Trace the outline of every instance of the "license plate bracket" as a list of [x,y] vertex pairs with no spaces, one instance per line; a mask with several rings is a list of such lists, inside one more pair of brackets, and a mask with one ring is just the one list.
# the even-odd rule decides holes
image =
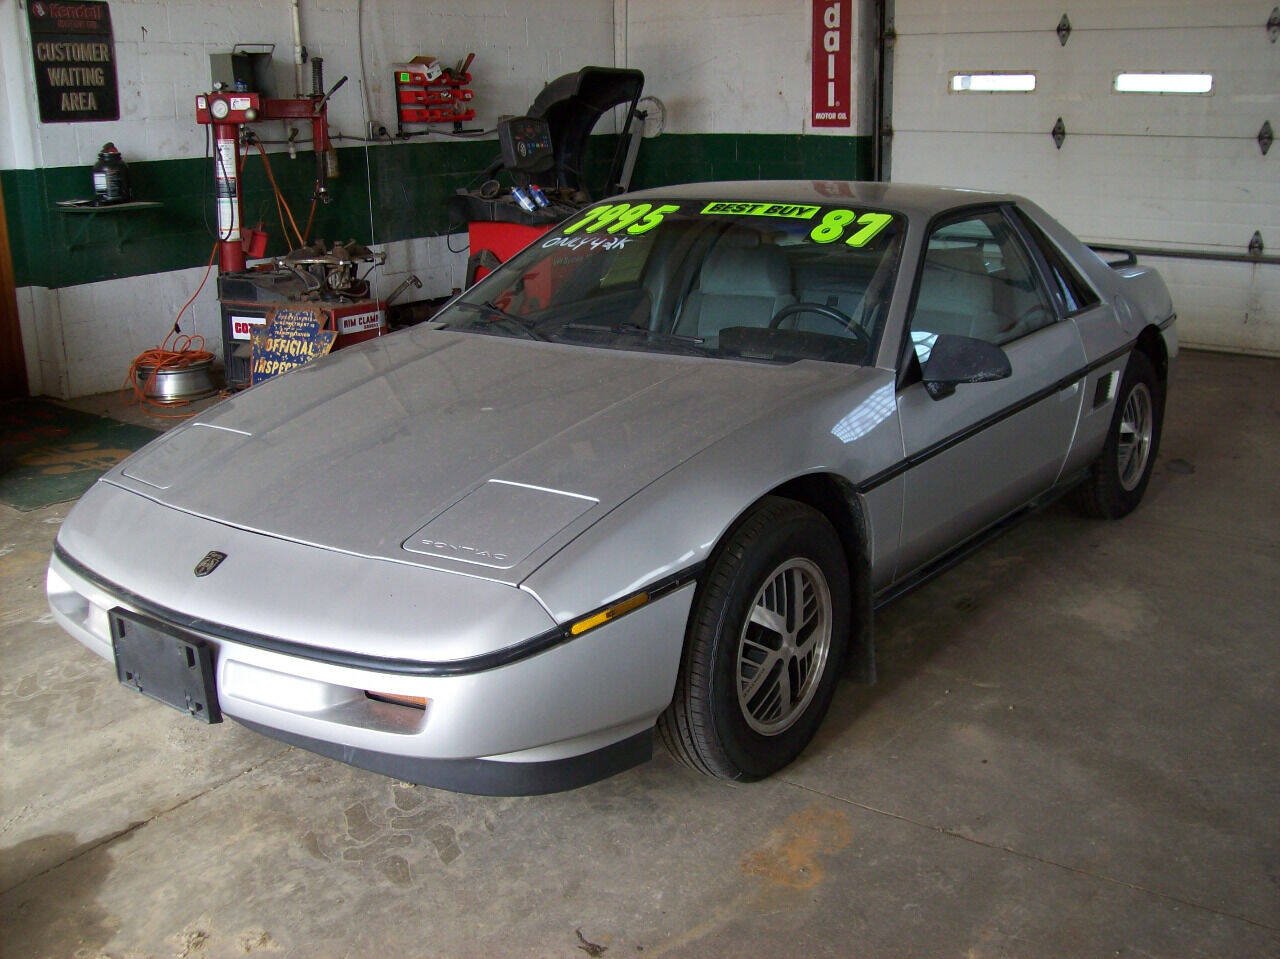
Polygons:
[[117,677],[121,684],[181,711],[204,723],[219,723],[222,718],[215,687],[215,673],[211,646],[199,638],[182,634],[171,627],[127,611],[116,609],[109,614]]

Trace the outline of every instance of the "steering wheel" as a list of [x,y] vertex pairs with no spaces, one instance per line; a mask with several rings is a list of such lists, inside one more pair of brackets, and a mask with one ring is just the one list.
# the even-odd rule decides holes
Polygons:
[[768,329],[777,329],[783,320],[791,316],[802,313],[815,313],[838,323],[865,347],[870,347],[870,338],[866,331],[847,314],[837,308],[813,302],[799,302],[782,307],[776,312],[768,324]]

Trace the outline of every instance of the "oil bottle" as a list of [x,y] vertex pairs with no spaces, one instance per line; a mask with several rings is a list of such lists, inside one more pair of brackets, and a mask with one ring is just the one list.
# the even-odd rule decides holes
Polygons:
[[92,169],[94,193],[94,204],[100,206],[128,202],[131,196],[128,169],[114,143],[106,142],[98,154],[98,161]]

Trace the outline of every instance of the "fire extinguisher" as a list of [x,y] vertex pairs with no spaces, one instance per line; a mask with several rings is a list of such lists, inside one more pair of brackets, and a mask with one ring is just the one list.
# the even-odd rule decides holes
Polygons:
[[98,162],[92,167],[92,175],[94,191],[94,204],[100,206],[128,202],[131,197],[128,169],[114,143],[105,143],[98,155]]

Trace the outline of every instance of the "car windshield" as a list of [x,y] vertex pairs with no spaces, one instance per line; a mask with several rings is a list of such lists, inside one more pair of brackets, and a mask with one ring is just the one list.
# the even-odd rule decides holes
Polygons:
[[858,205],[674,199],[601,203],[576,214],[461,295],[435,318],[445,328],[584,346],[777,362],[811,359],[866,365],[873,361],[891,296],[905,230],[904,215]]

